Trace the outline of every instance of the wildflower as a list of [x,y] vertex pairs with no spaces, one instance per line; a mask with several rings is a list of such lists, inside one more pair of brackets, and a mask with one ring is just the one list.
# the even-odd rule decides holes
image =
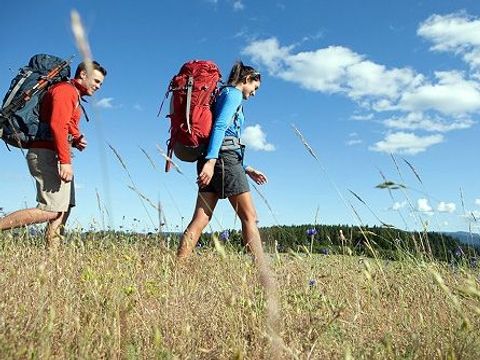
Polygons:
[[229,239],[230,234],[229,230],[225,230],[220,233],[220,239],[224,241],[228,241]]
[[459,247],[457,247],[454,253],[455,256],[457,257],[461,257],[463,254],[463,250]]
[[313,253],[313,246],[314,238],[317,233],[317,230],[314,228],[310,228],[306,230],[306,235],[310,237],[310,253]]
[[313,287],[316,286],[316,282],[317,283],[315,279],[310,279],[309,282],[309,287]]
[[307,236],[311,236],[312,237],[316,235],[317,234],[317,230],[314,228],[308,228],[306,232]]
[[327,248],[321,248],[320,251],[320,253],[324,255],[328,255],[329,253],[329,249]]

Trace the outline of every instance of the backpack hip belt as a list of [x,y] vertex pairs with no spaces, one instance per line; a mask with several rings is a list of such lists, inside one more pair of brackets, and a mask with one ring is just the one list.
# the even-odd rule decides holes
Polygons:
[[241,144],[241,140],[237,137],[233,136],[226,136],[223,141],[221,146],[220,151],[233,150],[237,150],[242,148],[243,144]]

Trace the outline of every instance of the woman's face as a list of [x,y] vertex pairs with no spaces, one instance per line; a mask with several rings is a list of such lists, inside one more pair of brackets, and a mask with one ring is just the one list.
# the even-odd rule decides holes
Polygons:
[[243,99],[247,100],[250,96],[255,96],[256,91],[259,89],[260,85],[260,80],[256,80],[252,79],[248,76],[246,82],[241,84],[241,90],[243,95]]

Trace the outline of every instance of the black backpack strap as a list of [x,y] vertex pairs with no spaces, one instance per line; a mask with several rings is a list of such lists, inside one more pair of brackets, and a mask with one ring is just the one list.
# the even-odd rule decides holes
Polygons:
[[[78,106],[80,106],[85,117],[85,119],[88,123],[90,120],[88,114],[86,111],[85,107],[84,107],[80,101],[79,100]],[[86,100],[82,99],[81,99],[82,101],[87,102]]]
[[172,79],[169,85],[160,105],[159,112],[158,110],[157,117],[161,116],[160,115],[164,104],[164,102],[168,97],[170,92],[172,92],[174,90],[172,85],[173,81],[173,79]]
[[84,115],[87,122],[91,121],[90,120],[85,108],[82,104],[82,101],[87,103],[87,101],[83,98],[81,97],[80,93],[77,88],[72,82],[72,81],[67,82],[76,90],[78,96],[78,100],[77,104],[75,108],[76,108],[80,107]]

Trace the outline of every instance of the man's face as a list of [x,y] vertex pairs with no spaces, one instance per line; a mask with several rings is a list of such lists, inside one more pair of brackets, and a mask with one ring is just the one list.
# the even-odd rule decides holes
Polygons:
[[84,95],[91,96],[102,86],[104,79],[104,75],[99,71],[94,69],[89,76],[86,70],[82,71],[80,74],[80,79],[76,79],[80,84],[86,88],[86,94]]

